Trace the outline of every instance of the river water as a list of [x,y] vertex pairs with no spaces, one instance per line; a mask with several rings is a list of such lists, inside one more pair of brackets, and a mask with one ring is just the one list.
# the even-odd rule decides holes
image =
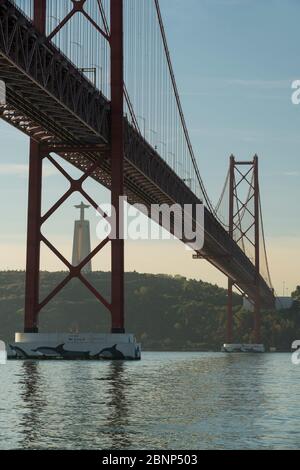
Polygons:
[[210,353],[156,353],[144,352],[142,362],[54,362],[11,361],[0,367],[0,449],[184,449],[297,449],[300,444],[300,367],[292,364],[290,354],[263,354],[259,355]]

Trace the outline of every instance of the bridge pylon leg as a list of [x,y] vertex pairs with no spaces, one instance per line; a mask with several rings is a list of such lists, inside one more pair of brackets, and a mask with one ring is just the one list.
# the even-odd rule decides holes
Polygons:
[[112,321],[112,333],[125,333],[124,322],[124,255],[123,218],[123,204],[120,204],[120,199],[124,194],[124,142],[123,105],[124,81],[123,58],[123,0],[111,0],[111,38],[110,42],[111,50],[111,163],[111,177],[112,181],[111,190],[111,201],[115,211],[116,217],[116,228],[115,233],[116,237],[112,240],[111,253],[112,262],[111,265],[112,272],[111,276],[112,282],[112,305],[111,309]]
[[39,279],[40,257],[40,248],[41,208],[42,176],[42,157],[39,144],[31,139],[30,144],[29,169],[28,209],[27,234],[27,249],[26,272],[25,299],[25,319],[24,332],[30,333],[34,333],[38,332],[39,293]]
[[[230,159],[229,184],[229,235],[233,238],[234,226],[234,197],[235,175],[235,160],[232,155]],[[228,287],[227,310],[227,331],[226,338],[228,344],[232,343],[233,337],[233,281],[228,277]]]
[[254,309],[254,338],[256,344],[260,343],[261,339],[261,328],[260,305],[260,211],[259,188],[259,177],[258,158],[259,157],[255,156],[253,162],[254,184],[254,213],[255,235],[255,277],[256,293]]
[[227,309],[227,325],[226,338],[226,342],[229,343],[229,344],[233,342],[233,283],[229,278],[228,283],[228,288]]
[[260,303],[259,299],[256,299],[254,307],[254,340],[256,344],[259,344],[261,341],[261,320],[260,307]]
[[[42,177],[42,159],[40,149],[40,145],[31,138],[30,143],[29,170],[29,183],[28,200],[27,243],[26,277],[25,292],[25,319],[24,332],[38,332],[39,292],[39,276],[40,254],[40,239],[41,217],[41,199]],[[41,33],[45,33],[46,23],[46,0],[34,0],[33,5],[33,20],[36,27]]]

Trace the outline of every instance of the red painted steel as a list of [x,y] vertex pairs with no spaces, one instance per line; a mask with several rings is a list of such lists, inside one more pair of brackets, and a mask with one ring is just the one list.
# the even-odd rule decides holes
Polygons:
[[36,28],[43,34],[45,33],[46,27],[46,0],[34,0],[34,8],[33,21]]
[[[254,157],[253,161],[237,161],[231,155],[230,164],[229,201],[229,234],[232,238],[236,227],[240,232],[240,236],[235,240],[237,243],[247,239],[252,245],[255,251],[255,276],[252,283],[255,287],[255,297],[251,299],[254,303],[254,326],[253,337],[255,343],[260,343],[261,339],[260,330],[261,330],[260,311],[261,307],[260,296],[260,247],[259,243],[260,225],[259,179],[258,162],[258,156]],[[231,344],[233,337],[233,292],[234,280],[228,278],[228,285],[227,323],[227,342]],[[253,222],[244,232],[239,226],[239,221],[240,215],[242,210],[247,210],[248,214],[253,218]],[[243,203],[239,197],[239,187],[242,182],[246,182],[253,191],[251,195],[251,190],[246,201]],[[250,202],[254,197],[254,211],[251,212],[248,206]],[[254,240],[249,239],[249,232],[254,226]],[[236,173],[240,179],[236,182]],[[234,206],[238,207],[235,213]],[[243,167],[243,172],[238,168]],[[253,174],[253,179],[249,178]]]
[[[26,278],[25,285],[25,307],[24,332],[38,332],[39,280],[40,256],[40,236],[41,214],[42,167],[42,157],[40,149],[40,145],[31,138],[30,143],[29,170],[29,181],[28,200],[27,243]],[[46,0],[34,0],[34,4],[33,21],[37,29],[44,34],[46,27]]]
[[[235,164],[235,160],[232,155],[230,158],[230,164],[229,187],[229,234],[231,238],[233,237],[234,219],[234,180]],[[228,282],[228,288],[227,311],[227,332],[226,337],[227,343],[232,343],[233,339],[233,281],[229,277]]]
[[116,238],[112,241],[111,258],[112,280],[112,333],[124,333],[124,261],[123,218],[123,208],[119,203],[120,199],[124,194],[124,137],[123,104],[123,85],[124,81],[123,60],[123,0],[111,0],[111,37],[110,41],[111,49],[111,174],[112,182],[111,201],[116,213]]
[[[84,6],[87,0],[72,0],[73,8],[55,28],[48,36],[48,40],[51,40],[71,19],[76,13],[82,13],[85,17],[100,34],[108,41],[110,41],[109,35],[101,28],[99,26],[89,15],[84,9]],[[101,6],[99,5],[100,12],[103,19]],[[34,0],[38,2],[40,0]],[[42,0],[45,1],[47,0]]]
[[24,332],[38,332],[39,290],[39,276],[40,254],[40,227],[41,205],[42,173],[42,158],[39,144],[31,139],[30,144],[29,171],[28,209],[27,248],[26,274],[25,297],[25,313]]
[[254,166],[254,195],[255,199],[254,203],[255,207],[254,221],[255,225],[255,265],[256,277],[255,281],[256,287],[256,294],[254,312],[254,339],[256,343],[260,343],[261,339],[261,328],[260,305],[260,246],[259,242],[260,222],[260,213],[259,190],[259,176],[258,157],[255,155],[253,164]]
[[[75,180],[62,168],[60,164],[49,155],[44,156],[67,178],[70,183],[70,187],[62,197],[41,217],[41,204],[42,158],[41,149],[40,145],[32,140],[31,147],[29,206],[28,229],[27,265],[26,280],[26,299],[25,322],[25,332],[38,332],[38,316],[40,311],[74,278],[78,278],[103,305],[111,312],[111,305],[90,283],[82,274],[81,272],[85,265],[100,251],[109,243],[109,238],[102,240],[78,266],[73,266],[45,236],[41,232],[41,227],[68,198],[72,194],[77,191],[97,210],[104,218],[108,215],[102,211],[95,202],[84,190],[82,186],[86,179],[91,176],[98,166],[97,162],[91,163],[90,167],[84,173],[81,178]],[[45,244],[69,270],[64,280],[53,289],[46,298],[39,302],[39,273],[40,245],[41,241]],[[70,149],[71,153],[75,150]]]

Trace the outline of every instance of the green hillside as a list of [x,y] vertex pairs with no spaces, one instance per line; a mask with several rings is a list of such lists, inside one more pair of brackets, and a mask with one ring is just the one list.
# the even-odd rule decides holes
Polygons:
[[[162,275],[139,274],[135,273],[126,273],[126,331],[135,333],[145,349],[160,350],[219,350],[225,338],[226,312],[226,291],[214,285],[177,276],[173,277]],[[83,332],[89,331],[102,332],[109,331],[110,321],[109,314],[80,282],[74,279],[40,314],[40,331]],[[12,341],[15,331],[22,331],[23,323],[24,289],[25,272],[0,272],[0,338],[8,341]],[[263,312],[262,330],[264,343],[268,346],[274,346],[281,350],[289,350],[293,340],[300,339],[300,309],[297,305],[290,310],[283,312]],[[243,311],[241,297],[237,295],[234,298],[236,341],[250,342],[253,319],[250,313]],[[104,296],[110,298],[110,273],[96,272],[87,276],[92,284],[97,287]],[[61,272],[53,273],[42,272],[41,277],[41,298],[45,297],[66,274]],[[293,295],[300,300],[300,286]]]

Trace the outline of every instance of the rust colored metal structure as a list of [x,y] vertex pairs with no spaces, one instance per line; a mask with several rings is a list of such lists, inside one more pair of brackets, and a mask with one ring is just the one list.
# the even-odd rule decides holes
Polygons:
[[[245,243],[248,243],[254,251],[254,260],[255,272],[253,278],[253,297],[249,299],[253,302],[254,308],[254,330],[253,339],[256,344],[260,343],[260,310],[261,306],[260,297],[260,291],[261,287],[260,282],[261,277],[260,270],[260,208],[259,189],[258,166],[258,158],[256,155],[252,161],[236,161],[235,157],[231,155],[230,162],[229,187],[229,235],[240,245],[242,245],[245,252]],[[233,343],[233,288],[237,281],[229,277],[228,282],[227,321],[227,343]],[[242,225],[242,220],[245,213],[251,218],[245,229]],[[240,189],[243,184],[246,192],[246,196],[244,199],[240,194]]]
[[[230,158],[230,163],[229,186],[229,236],[233,239],[233,230],[234,208],[234,175],[235,169],[234,171],[235,160],[232,155]],[[232,343],[233,339],[233,286],[234,284],[231,278],[228,278],[228,288],[227,311],[227,322],[226,339],[227,343]]]
[[[38,332],[39,293],[40,248],[41,210],[42,184],[42,157],[39,143],[30,138],[29,171],[28,207],[27,226],[27,243],[26,266],[25,301],[25,309],[24,332],[33,333]],[[41,34],[45,34],[46,24],[46,0],[34,0],[34,25]]]
[[29,168],[28,212],[27,243],[26,273],[25,296],[25,320],[24,331],[28,333],[34,333],[38,331],[39,292],[40,247],[41,210],[42,174],[42,158],[40,150],[40,144],[31,139],[30,142]]
[[[109,41],[111,48],[111,107],[110,126],[111,146],[88,142],[84,143],[42,143],[30,138],[29,177],[27,246],[25,317],[24,333],[37,333],[39,313],[66,285],[72,278],[78,278],[111,313],[112,325],[112,333],[124,333],[124,245],[122,221],[122,205],[118,202],[124,194],[124,133],[123,98],[123,0],[111,0],[111,32],[109,36],[95,25],[103,36]],[[77,266],[72,266],[69,262],[41,232],[42,226],[67,199],[72,194],[77,191],[97,210],[101,212],[97,203],[83,190],[83,184],[88,177],[94,177],[100,169],[99,161],[87,158],[83,168],[83,176],[75,181],[51,155],[52,151],[66,159],[70,156],[82,153],[87,154],[91,152],[101,155],[102,160],[109,155],[111,160],[111,201],[116,213],[116,238],[112,240],[106,238]],[[109,242],[111,243],[111,302],[107,301],[90,283],[81,272],[82,268]],[[39,293],[40,248],[42,241],[64,264],[70,272],[61,283],[44,299],[40,302]],[[69,181],[71,187],[42,217],[41,210],[42,182],[42,168],[44,159],[48,159]],[[34,25],[39,32],[44,35],[46,30],[46,0],[34,0]],[[66,22],[77,12],[85,13],[83,7],[85,0],[73,2],[73,10],[49,36],[53,37]],[[105,213],[100,214],[106,218]]]
[[124,333],[124,257],[123,216],[123,205],[119,203],[124,193],[124,132],[123,109],[123,82],[124,84],[123,72],[123,0],[111,0],[111,38],[110,42],[111,50],[111,202],[116,214],[116,236],[111,242],[111,247],[112,261],[111,265],[112,303],[112,333]]

